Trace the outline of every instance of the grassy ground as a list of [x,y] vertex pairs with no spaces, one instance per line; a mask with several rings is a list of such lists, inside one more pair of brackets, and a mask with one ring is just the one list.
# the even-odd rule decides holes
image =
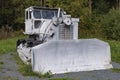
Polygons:
[[16,52],[16,44],[17,40],[21,38],[25,38],[25,36],[18,36],[20,37],[11,38],[3,40],[0,40],[0,54],[3,54],[9,52]]
[[108,40],[109,43],[111,48],[111,58],[113,62],[115,62],[120,63],[120,41]]

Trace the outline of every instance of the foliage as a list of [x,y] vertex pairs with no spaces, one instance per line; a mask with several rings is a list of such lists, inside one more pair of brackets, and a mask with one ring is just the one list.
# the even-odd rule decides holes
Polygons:
[[87,16],[85,17],[81,17],[80,20],[79,26],[80,24],[79,29],[79,38],[104,38],[103,34],[101,30],[100,17],[95,15],[91,15],[91,17]]
[[0,27],[3,26],[7,25],[12,27],[13,29],[18,30],[22,28],[23,30],[24,28],[24,17],[25,9],[30,6],[40,6],[40,1],[36,0],[5,0],[1,1],[2,6],[1,4],[0,8],[1,12],[0,13],[1,17],[0,15]]
[[[119,8],[120,7],[117,2],[118,1],[120,2],[119,0],[86,0],[51,0],[46,0],[46,5],[48,5],[50,7],[60,7],[64,9],[69,15],[70,13],[72,17],[75,17],[80,19],[79,26],[79,38],[91,38],[95,37],[102,38],[107,37],[105,38],[118,40],[120,39],[119,35],[120,36],[119,28],[120,24],[119,22],[120,22],[119,14],[120,14],[119,10],[116,8]],[[13,30],[17,30],[24,29],[24,17],[25,10],[27,7],[34,6],[41,6],[41,0],[2,0],[0,3],[1,3],[0,8],[1,12],[0,13],[0,28],[5,27],[12,27]],[[112,10],[110,9],[114,7],[117,10]],[[93,3],[91,5],[90,1]],[[0,35],[3,35],[1,32]],[[5,34],[7,34],[6,32]],[[109,17],[110,16],[112,17]]]
[[75,1],[71,0],[47,0],[49,6],[52,7],[59,7],[65,10],[68,14],[72,15],[72,17],[76,17],[79,18],[83,16],[88,16],[90,11],[88,5],[88,0],[73,0]]
[[5,39],[12,38],[13,37],[20,36],[21,35],[22,37],[23,33],[23,30],[22,29],[18,31],[14,31],[10,26],[7,25],[3,27],[2,25],[2,28],[0,30],[0,40]]
[[102,24],[101,29],[102,27],[103,32],[108,39],[111,39],[120,40],[120,11],[112,9],[111,11],[110,9],[110,12],[104,16],[103,17],[101,24]]
[[93,12],[97,14],[104,14],[108,12],[110,8],[111,5],[109,5],[110,3],[110,1],[104,0],[93,0],[93,7],[92,5],[93,9]]

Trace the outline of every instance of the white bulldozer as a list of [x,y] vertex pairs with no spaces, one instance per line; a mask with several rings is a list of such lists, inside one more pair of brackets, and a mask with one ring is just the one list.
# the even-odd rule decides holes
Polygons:
[[78,25],[79,19],[77,18],[72,18],[71,15],[67,15],[65,11],[63,9],[59,8],[51,8],[41,7],[31,6],[25,10],[25,30],[24,34],[30,35],[28,39],[19,39],[17,42],[17,51],[20,57],[24,63],[29,64],[33,65],[32,66],[33,71],[44,74],[45,73],[50,71],[52,74],[61,73],[74,72],[83,71],[98,70],[103,69],[107,69],[112,68],[112,65],[110,64],[111,60],[110,48],[109,44],[103,41],[96,39],[78,39]]

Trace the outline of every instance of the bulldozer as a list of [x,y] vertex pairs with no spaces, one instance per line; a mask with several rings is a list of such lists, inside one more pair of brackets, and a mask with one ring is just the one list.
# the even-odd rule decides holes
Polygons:
[[32,6],[25,9],[25,32],[22,32],[30,37],[26,38],[27,39],[19,39],[17,42],[17,51],[21,59],[25,64],[29,64],[32,66],[32,70],[39,73],[44,74],[49,71],[53,74],[57,74],[70,72],[87,71],[95,70],[108,69],[112,68],[111,61],[110,47],[108,43],[101,40],[95,38],[91,39],[78,39],[78,26],[79,18],[72,18],[70,14],[69,16],[63,9],[59,8],[52,8],[42,7]]

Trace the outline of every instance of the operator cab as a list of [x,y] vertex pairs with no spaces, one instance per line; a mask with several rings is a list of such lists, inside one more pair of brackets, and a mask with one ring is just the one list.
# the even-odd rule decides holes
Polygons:
[[54,17],[62,17],[62,10],[59,8],[54,9],[56,8],[48,8],[42,7],[44,8],[36,7],[30,7],[26,9],[25,12],[26,20],[29,19],[52,19]]
[[43,22],[45,20],[49,20],[54,18],[52,17],[57,17],[58,18],[62,17],[63,13],[63,10],[59,8],[48,8],[42,7],[44,8],[38,7],[33,6],[28,8],[25,10],[25,34],[34,34],[35,32],[39,32],[35,30],[39,30],[38,27],[40,26],[41,22]]

